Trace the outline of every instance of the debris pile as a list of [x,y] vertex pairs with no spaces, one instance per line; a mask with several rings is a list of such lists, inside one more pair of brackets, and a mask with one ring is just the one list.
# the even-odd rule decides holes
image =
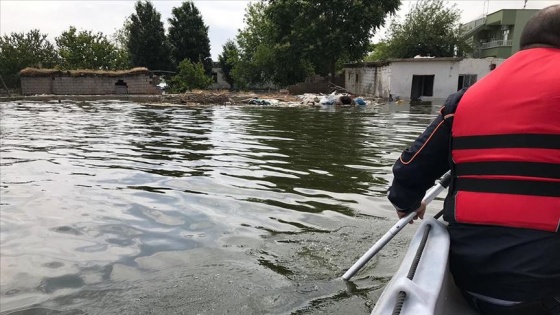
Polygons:
[[234,104],[230,97],[229,93],[201,91],[195,91],[193,92],[189,92],[185,93],[178,98],[178,102],[182,104],[203,104],[201,105],[214,104],[221,105]]
[[329,94],[322,94],[306,93],[302,95],[291,95],[283,93],[252,93],[221,91],[196,90],[182,94],[170,94],[164,96],[168,102],[175,104],[196,105],[245,105],[268,106],[363,106],[371,104],[375,105],[379,103],[373,99],[366,101],[363,97],[358,97],[350,93],[340,93],[336,91]]
[[[337,93],[336,91],[329,94],[316,94],[308,93],[298,96],[302,105],[317,106],[324,105],[347,106],[365,106],[369,103],[361,97],[357,97],[350,93]],[[377,102],[372,102],[375,104]]]

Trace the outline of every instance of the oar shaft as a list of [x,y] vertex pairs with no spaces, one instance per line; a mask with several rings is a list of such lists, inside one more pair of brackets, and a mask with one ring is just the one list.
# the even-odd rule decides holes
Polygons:
[[[342,277],[345,280],[349,280],[358,271],[378,252],[401,230],[411,221],[416,214],[416,212],[412,212],[401,219],[386,233],[350,268],[348,270]],[[447,188],[451,180],[451,176],[448,171],[436,185],[428,190],[422,201],[427,204],[434,200],[437,195]]]

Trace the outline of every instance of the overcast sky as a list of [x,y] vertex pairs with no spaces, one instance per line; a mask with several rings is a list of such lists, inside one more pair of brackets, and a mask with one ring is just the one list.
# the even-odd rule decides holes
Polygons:
[[[112,35],[134,11],[135,0],[113,0],[109,1],[99,0],[92,1],[84,0],[72,0],[60,1],[40,0],[36,1],[26,0],[0,0],[0,34],[4,35],[13,32],[25,32],[37,28],[43,33],[49,34],[49,39],[53,40],[72,25],[79,29],[103,32],[108,35]],[[227,1],[211,0],[199,0],[194,2],[200,11],[206,24],[209,28],[209,34],[212,57],[215,61],[222,50],[222,45],[229,39],[234,39],[238,30],[244,26],[243,20],[245,8],[250,1],[246,0],[231,0]],[[449,4],[455,4],[462,12],[462,22],[467,22],[481,16],[487,7],[489,13],[502,9],[518,9],[523,8],[525,0],[450,0]],[[183,1],[167,0],[152,0],[156,8],[161,14],[167,29],[167,20],[171,15],[172,8],[180,5]],[[560,4],[560,0],[528,0],[526,7],[530,9],[540,9],[555,4]],[[403,17],[415,1],[403,1],[398,15]],[[380,29],[374,39],[382,38],[384,31]]]

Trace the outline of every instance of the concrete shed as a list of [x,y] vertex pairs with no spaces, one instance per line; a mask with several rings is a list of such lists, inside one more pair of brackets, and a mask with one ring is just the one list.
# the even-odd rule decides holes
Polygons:
[[462,88],[472,85],[483,77],[504,61],[504,59],[496,58],[475,59],[451,58],[412,58],[408,59],[396,59],[380,62],[369,62],[349,64],[345,65],[345,83],[346,89],[356,94],[386,98],[397,98],[415,100],[424,100],[443,99]]

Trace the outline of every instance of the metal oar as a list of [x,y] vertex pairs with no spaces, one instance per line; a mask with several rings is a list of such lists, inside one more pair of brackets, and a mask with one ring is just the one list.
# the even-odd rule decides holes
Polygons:
[[[350,268],[348,270],[342,277],[345,280],[349,280],[358,271],[376,254],[402,229],[411,221],[416,214],[416,212],[412,212],[406,216],[402,218],[384,235]],[[439,182],[428,191],[422,201],[428,204],[435,199],[436,196],[448,187],[451,181],[451,176],[450,172],[446,172]]]

